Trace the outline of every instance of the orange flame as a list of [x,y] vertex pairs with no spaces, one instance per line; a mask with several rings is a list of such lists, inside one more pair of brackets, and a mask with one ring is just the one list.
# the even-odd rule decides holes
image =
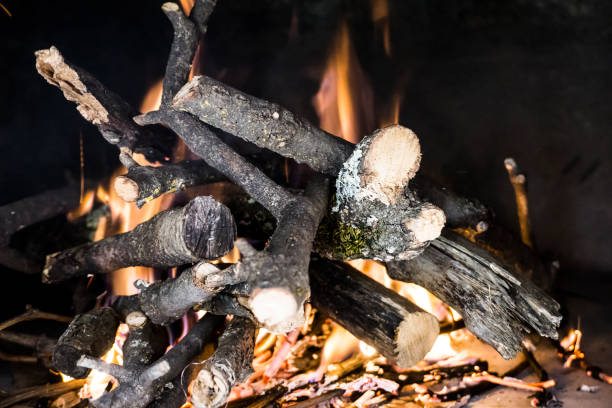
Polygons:
[[389,22],[389,6],[387,0],[371,0],[372,19],[375,25],[382,35],[382,40],[386,55],[390,57],[391,55],[390,29]]

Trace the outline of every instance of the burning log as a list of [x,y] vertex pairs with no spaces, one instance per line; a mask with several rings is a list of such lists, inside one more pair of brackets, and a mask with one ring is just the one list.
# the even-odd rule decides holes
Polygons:
[[253,372],[251,367],[255,337],[255,324],[249,319],[241,317],[234,317],[227,328],[219,339],[217,348],[211,357],[204,362],[200,371],[195,375],[190,387],[192,402],[196,408],[217,408],[225,404],[233,385],[245,381]]
[[350,227],[360,229],[364,235],[364,244],[358,253],[348,254],[348,258],[366,258],[386,261],[411,259],[421,253],[428,243],[439,236],[445,222],[444,212],[430,203],[422,203],[405,188],[419,169],[421,156],[418,138],[411,130],[398,125],[394,125],[377,131],[360,142],[339,172],[336,184],[336,204],[332,210],[339,213],[341,220]]
[[92,357],[86,354],[82,355],[77,365],[81,367],[99,370],[115,377],[119,383],[119,387],[112,391],[105,394],[96,400],[89,402],[96,408],[127,407],[142,408],[147,407],[163,390],[165,385],[180,375],[182,371],[202,350],[205,344],[212,339],[215,333],[224,322],[224,316],[207,315],[196,323],[185,337],[162,357],[146,368],[134,369],[129,369],[125,367],[107,363],[97,358]]
[[211,300],[221,289],[214,287],[207,287],[204,283],[206,276],[219,271],[214,265],[202,262],[185,271],[176,278],[147,284],[142,281],[135,282],[140,291],[138,297],[140,306],[149,319],[156,324],[168,324],[180,318],[195,306]]
[[125,102],[122,98],[105,88],[103,84],[86,71],[64,60],[58,49],[53,46],[51,48],[36,51],[36,67],[40,75],[53,85],[61,89],[65,98],[77,104],[77,109],[82,116],[97,127],[105,139],[110,143],[116,145],[120,148],[144,154],[150,161],[164,161],[171,153],[171,148],[174,143],[174,137],[167,130],[162,127],[141,128],[134,123],[132,117],[138,112]]
[[112,308],[102,307],[77,316],[58,340],[53,352],[52,360],[55,367],[60,371],[74,378],[85,378],[91,370],[77,364],[83,354],[97,357],[101,357],[112,347],[119,322],[119,317]]
[[117,177],[114,182],[115,191],[125,202],[135,202],[138,207],[142,207],[146,203],[166,193],[170,193],[184,189],[188,187],[225,180],[222,175],[202,161],[185,160],[179,163],[166,165],[157,167],[133,165],[126,166],[128,170],[127,174]]
[[506,359],[513,358],[520,349],[524,334],[534,330],[542,336],[557,338],[557,328],[561,320],[559,313],[559,304],[531,282],[510,270],[504,268],[496,258],[467,240],[454,233],[446,233],[444,237],[434,241],[419,257],[409,261],[387,263],[388,273],[391,278],[415,283],[427,289],[461,314],[468,329],[477,336],[491,345]]
[[311,301],[315,307],[330,317],[357,337],[373,347],[391,361],[403,368],[408,368],[422,359],[431,348],[439,332],[439,321],[432,315],[422,310],[403,297],[373,280],[346,264],[338,264],[324,260],[312,260],[310,273],[312,292]]
[[135,311],[127,315],[126,322],[129,328],[128,334],[122,348],[123,352],[123,366],[130,370],[144,368],[159,358],[164,354],[168,344],[167,334],[165,329],[152,323],[142,312]]
[[128,266],[170,267],[195,262],[201,259],[215,259],[230,251],[236,236],[236,225],[228,208],[209,197],[197,197],[185,206],[164,211],[126,233],[113,236],[100,241],[79,246],[48,256],[43,273],[43,281],[54,282],[91,273],[107,273]]
[[156,111],[135,118],[138,124],[165,123],[176,132],[192,151],[204,159],[208,163],[244,189],[249,195],[271,212],[278,222],[277,227],[264,251],[253,255],[244,261],[219,273],[208,276],[205,283],[207,287],[234,285],[243,282],[237,290],[241,296],[246,297],[248,307],[263,326],[272,331],[284,332],[301,325],[303,318],[303,305],[309,294],[307,269],[313,242],[317,228],[326,207],[328,193],[326,180],[316,179],[309,185],[304,196],[296,196],[277,184],[224,143],[198,120],[187,113],[175,111]]

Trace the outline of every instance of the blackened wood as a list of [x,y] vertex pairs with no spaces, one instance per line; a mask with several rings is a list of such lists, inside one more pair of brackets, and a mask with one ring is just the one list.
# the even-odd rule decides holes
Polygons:
[[439,332],[439,323],[435,317],[422,310],[403,297],[373,280],[347,264],[339,264],[320,259],[313,259],[310,266],[311,300],[314,307],[320,310],[357,337],[373,347],[386,358],[403,368],[408,368],[422,359],[432,346]]
[[234,385],[245,381],[253,372],[252,367],[253,353],[256,327],[254,322],[247,318],[235,316],[218,341],[218,346],[213,355],[200,365],[201,369],[197,372],[190,386],[191,396],[191,401],[196,408],[217,408],[225,404],[231,390]]
[[246,160],[221,140],[201,122],[186,112],[172,111],[157,111],[136,117],[135,121],[141,125],[163,123],[167,124],[183,140],[190,150],[206,161],[210,165],[236,184],[240,186],[254,199],[262,204],[277,218],[286,204],[295,197],[278,185],[255,166]]
[[[162,356],[165,352],[168,345],[168,335],[165,329],[160,326],[154,324],[140,312],[136,311],[131,313],[128,317],[128,321],[129,331],[122,348],[123,354],[123,366],[130,370],[141,369],[148,366]],[[130,315],[134,321],[133,315],[141,315],[138,324],[133,324],[130,320]]]
[[170,267],[195,262],[201,259],[215,259],[231,251],[236,235],[236,226],[229,209],[210,197],[197,197],[181,208],[175,208],[161,212],[148,221],[140,224],[131,231],[104,239],[100,241],[79,246],[48,256],[43,273],[43,281],[54,282],[91,273],[106,273],[128,266]]
[[137,283],[141,290],[138,296],[140,306],[149,319],[156,324],[166,325],[177,320],[194,307],[205,302],[209,301],[218,293],[220,289],[212,288],[207,288],[199,282],[204,280],[203,275],[219,270],[214,265],[206,263],[201,263],[184,271],[176,278],[163,281],[158,281],[148,285]]
[[110,91],[101,83],[89,73],[65,60],[58,50],[54,46],[36,52],[36,67],[41,76],[51,84],[61,89],[66,99],[75,102],[79,113],[88,121],[95,125],[108,142],[122,148],[144,154],[149,161],[166,161],[171,154],[175,139],[173,135],[161,126],[144,128],[137,126],[131,118],[138,112],[133,108],[118,95]]
[[47,191],[0,207],[0,247],[8,246],[11,235],[23,228],[54,216],[65,213],[79,206],[80,193],[78,185],[70,185],[56,189]]
[[78,366],[77,362],[84,354],[96,357],[100,357],[106,353],[113,345],[119,321],[119,317],[112,308],[106,307],[102,307],[77,316],[58,340],[53,352],[53,363],[56,369],[74,378],[84,378],[89,374],[90,370],[86,368]]
[[163,89],[161,103],[162,106],[167,106],[178,91],[187,81],[199,41],[199,34],[196,25],[186,16],[177,3],[169,2],[162,5],[162,9],[172,24],[174,30],[174,34],[163,82]]
[[181,376],[180,375],[172,381],[165,384],[164,385],[160,393],[146,408],[179,408],[183,406],[186,400],[186,394],[182,386]]
[[435,241],[418,257],[409,261],[387,263],[388,273],[391,278],[415,283],[425,288],[459,312],[465,321],[466,327],[479,338],[493,346],[506,359],[514,357],[521,347],[521,343],[525,334],[534,331],[543,336],[557,338],[557,329],[561,320],[558,303],[530,281],[518,274],[487,252],[455,233],[446,232],[444,236]]
[[114,182],[114,189],[125,202],[135,202],[139,208],[148,202],[164,194],[178,191],[192,186],[225,180],[225,177],[202,161],[186,160],[175,164],[169,164],[157,167],[147,166],[134,166],[130,167],[127,174],[117,177]]
[[199,31],[202,36],[207,33],[207,29],[208,21],[216,5],[217,0],[195,0],[194,7],[193,7],[189,16],[191,20],[195,23]]
[[185,110],[206,123],[251,142],[262,148],[268,149],[307,165],[320,172],[335,176],[353,149],[352,144],[326,132],[278,105],[246,94],[206,76],[196,76],[181,89],[173,101],[173,105],[176,109]]
[[434,204],[444,211],[446,218],[446,226],[452,228],[466,228],[470,227],[479,232],[485,231],[488,227],[491,221],[491,214],[489,210],[477,200],[461,196],[457,194],[449,188],[441,185],[421,173],[417,173],[416,177],[410,181],[410,190],[414,192],[420,199]]
[[162,357],[146,368],[141,370],[129,370],[124,367],[106,363],[101,360],[85,356],[80,360],[79,364],[84,367],[97,369],[113,375],[119,382],[119,387],[110,392],[106,393],[96,400],[89,402],[96,408],[146,408],[163,391],[164,385],[178,377],[184,369],[197,355],[201,353],[205,344],[213,339],[217,331],[222,325],[225,320],[224,316],[207,315],[196,323],[185,337]]

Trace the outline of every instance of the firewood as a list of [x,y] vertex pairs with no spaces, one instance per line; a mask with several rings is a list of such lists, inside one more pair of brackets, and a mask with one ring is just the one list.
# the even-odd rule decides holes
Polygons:
[[391,278],[415,283],[427,289],[462,315],[467,328],[478,337],[491,345],[506,359],[513,358],[520,349],[524,334],[533,331],[543,336],[557,338],[557,328],[560,323],[559,304],[531,282],[504,265],[489,253],[455,233],[446,232],[444,236],[435,241],[418,257],[409,261],[387,263],[388,273]]
[[206,275],[218,271],[218,268],[211,264],[202,262],[184,271],[177,278],[160,281],[149,284],[137,280],[136,285],[140,290],[138,298],[141,309],[153,323],[163,325],[171,323],[179,319],[187,312],[196,306],[212,299],[222,288],[206,287],[204,283]]
[[128,167],[128,173],[117,177],[113,183],[116,192],[125,202],[134,202],[139,207],[163,194],[182,190],[188,187],[225,180],[222,175],[202,161],[196,160],[188,160],[178,163],[154,167],[133,165]]
[[53,339],[46,336],[45,334],[35,335],[24,333],[20,333],[4,330],[0,332],[0,340],[8,342],[32,349],[33,351],[35,362],[41,361],[44,365],[50,367],[51,365],[51,357],[55,346],[57,342],[57,339]]
[[373,347],[392,362],[403,368],[408,368],[422,359],[432,346],[439,332],[439,323],[435,317],[419,308],[406,299],[346,264],[339,264],[320,259],[311,261],[310,274],[312,295],[311,300],[313,306],[327,315],[357,337]]
[[128,266],[170,267],[195,262],[201,259],[215,259],[227,253],[233,246],[236,234],[236,226],[228,208],[209,197],[197,197],[182,208],[175,208],[161,212],[148,221],[140,224],[131,231],[110,237],[94,243],[89,243],[60,252],[48,256],[43,273],[43,281],[54,282],[91,273],[107,273]]
[[112,391],[104,394],[99,398],[90,402],[93,407],[98,408],[124,407],[141,408],[147,407],[163,390],[165,385],[180,375],[183,370],[202,350],[205,344],[211,340],[224,321],[224,316],[207,315],[196,323],[185,337],[164,355],[152,364],[145,368],[131,370],[122,366],[110,364],[86,354],[82,355],[78,363],[81,367],[99,370],[116,378],[119,383],[119,387]]
[[78,389],[85,385],[86,380],[82,379],[77,379],[65,382],[61,382],[52,384],[47,384],[29,387],[15,391],[10,395],[0,401],[0,408],[17,407],[16,403],[36,398],[51,398],[56,397],[69,391]]
[[84,353],[94,357],[100,357],[106,353],[113,345],[119,321],[119,317],[112,308],[106,307],[102,307],[77,316],[58,340],[53,352],[53,363],[56,369],[74,378],[84,378],[89,374],[90,370],[76,364]]
[[277,227],[264,251],[255,255],[236,265],[206,278],[206,287],[234,285],[243,282],[240,289],[241,295],[247,299],[247,307],[266,329],[278,332],[285,332],[300,325],[303,320],[303,305],[309,294],[307,269],[313,240],[327,203],[327,180],[315,178],[304,196],[294,195],[276,183],[225,144],[202,123],[187,113],[175,111],[156,111],[135,118],[138,124],[164,123],[174,130],[193,152],[245,190],[250,196],[268,209],[277,220]]
[[234,317],[218,341],[218,346],[213,355],[200,365],[194,366],[201,369],[193,374],[194,378],[190,385],[191,401],[196,408],[217,408],[225,404],[231,390],[234,385],[245,381],[253,372],[251,365],[253,358],[256,325],[250,319],[239,317]]
[[422,203],[407,190],[408,183],[419,169],[421,153],[418,138],[410,129],[397,125],[393,125],[375,132],[358,143],[353,152],[340,171],[336,183],[336,202],[332,210],[339,213],[340,219],[349,226],[363,231],[365,242],[359,253],[353,254],[350,258],[368,258],[386,261],[411,259],[419,254],[429,242],[439,236],[445,222],[445,216],[442,210],[429,203]]
[[165,329],[152,323],[142,312],[134,311],[127,315],[126,320],[129,330],[125,341],[122,348],[123,354],[123,366],[130,370],[143,368],[154,362],[164,354],[168,345],[168,337]]
[[65,98],[77,104],[77,109],[84,118],[96,126],[107,141],[123,149],[144,154],[151,161],[164,161],[170,156],[174,141],[173,135],[162,127],[151,127],[144,129],[136,125],[131,118],[138,112],[119,96],[109,90],[89,73],[65,60],[56,47],[51,48],[36,51],[36,67],[40,75],[51,84],[61,89]]

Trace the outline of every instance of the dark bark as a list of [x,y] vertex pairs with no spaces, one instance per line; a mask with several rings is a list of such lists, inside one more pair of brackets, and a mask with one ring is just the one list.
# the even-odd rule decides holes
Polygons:
[[57,215],[66,213],[79,206],[80,191],[78,185],[69,185],[64,187],[44,192],[0,207],[0,247],[8,246],[11,235],[23,228]]
[[163,4],[162,9],[172,24],[174,31],[174,35],[163,81],[163,90],[161,102],[161,106],[167,106],[178,91],[187,81],[199,41],[199,34],[196,25],[186,16],[177,3],[169,2]]
[[57,339],[48,338],[45,334],[35,335],[24,333],[18,333],[4,330],[0,332],[0,340],[3,341],[15,344],[31,349],[35,358],[38,362],[42,362],[45,367],[52,368],[52,362],[51,360],[54,348],[57,343]]
[[142,312],[135,311],[130,313],[125,320],[130,328],[122,349],[123,353],[123,366],[130,370],[142,369],[154,362],[164,354],[168,345],[168,336],[165,329],[152,323]]
[[107,141],[123,149],[144,154],[149,161],[166,161],[171,154],[175,139],[173,135],[161,126],[144,128],[137,126],[132,119],[138,112],[119,96],[109,90],[90,74],[78,67],[64,60],[62,56],[54,46],[49,49],[36,51],[36,67],[39,73],[51,84],[60,88],[67,99],[76,103],[78,111],[85,119],[95,125]]
[[444,211],[446,218],[446,226],[452,228],[466,228],[470,227],[479,232],[487,230],[491,220],[491,214],[489,210],[477,200],[460,196],[455,193],[451,189],[438,184],[428,177],[419,173],[410,182],[410,188],[420,199],[434,204]]
[[202,36],[206,34],[207,29],[208,21],[216,5],[217,0],[196,0],[194,6],[191,11],[190,15],[190,19],[195,23],[199,31]]
[[347,264],[338,264],[322,259],[312,260],[310,270],[310,278],[312,294],[311,299],[313,306],[330,317],[357,337],[372,346],[380,353],[391,361],[403,368],[408,368],[422,359],[432,346],[439,332],[439,323],[435,317],[422,310],[403,297],[373,280]]
[[106,273],[128,266],[170,267],[195,262],[201,259],[215,259],[231,251],[236,235],[236,226],[228,208],[209,197],[197,197],[185,206],[164,211],[136,227],[132,231],[107,238],[100,241],[79,246],[48,256],[42,279],[47,282],[53,282],[91,273]]
[[56,369],[74,378],[84,378],[89,374],[90,370],[77,364],[82,355],[89,355],[95,357],[100,357],[106,353],[113,345],[119,321],[119,317],[112,308],[106,307],[94,309],[86,313],[79,315],[72,321],[67,329],[59,339],[53,353],[53,363]]
[[106,363],[101,360],[84,355],[79,362],[82,367],[93,368],[107,373],[115,377],[119,383],[119,387],[112,391],[105,394],[96,400],[90,402],[95,408],[115,408],[119,407],[142,408],[147,407],[163,390],[165,385],[179,376],[183,370],[202,350],[205,344],[213,339],[216,332],[222,325],[225,319],[223,316],[207,315],[195,324],[185,337],[162,357],[148,367],[142,369],[130,370],[124,367]]
[[256,326],[254,322],[249,319],[235,316],[218,341],[218,346],[212,356],[200,365],[201,369],[196,373],[190,386],[192,402],[196,408],[217,408],[225,404],[232,388],[235,384],[243,382],[251,375]]
[[299,118],[291,112],[276,104],[248,95],[206,76],[199,76],[194,78],[178,92],[173,102],[175,108],[189,112],[204,122],[253,143],[262,148],[268,149],[307,165],[318,171],[335,177],[353,149],[352,144],[342,139],[327,133],[303,119]]
[[148,202],[166,193],[172,193],[192,186],[222,181],[226,178],[202,161],[187,160],[182,162],[157,167],[147,166],[129,166],[127,174],[117,177],[114,182],[114,189],[125,202],[135,202],[139,208]]
[[520,349],[524,334],[534,331],[541,335],[553,338],[557,338],[557,328],[561,320],[558,303],[531,282],[504,265],[490,254],[455,233],[446,232],[444,236],[435,241],[418,257],[409,261],[387,263],[388,273],[391,278],[415,283],[427,289],[462,315],[467,328],[477,336],[494,347],[505,358],[512,358]]
[[136,117],[135,121],[141,125],[163,123],[167,124],[183,140],[190,150],[206,161],[210,165],[236,184],[240,186],[254,199],[263,204],[277,219],[286,203],[292,200],[293,196],[278,185],[255,166],[247,161],[222,141],[209,129],[201,122],[186,112],[172,111],[157,111]]
[[214,265],[203,262],[195,266],[184,271],[181,275],[176,278],[163,281],[158,281],[148,285],[139,282],[138,285],[141,290],[138,296],[140,306],[149,319],[156,324],[161,324],[165,325],[173,322],[177,320],[194,307],[205,302],[209,301],[218,293],[220,289],[214,288],[208,288],[200,284],[206,274],[219,270]]

